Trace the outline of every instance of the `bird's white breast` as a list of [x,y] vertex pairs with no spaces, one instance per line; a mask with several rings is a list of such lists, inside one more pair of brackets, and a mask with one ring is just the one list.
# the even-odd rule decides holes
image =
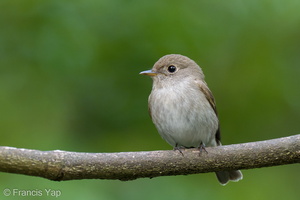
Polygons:
[[202,142],[207,146],[216,146],[215,135],[218,128],[218,119],[214,111],[205,96],[197,86],[198,85],[190,85],[194,82],[190,80],[184,80],[174,84],[164,85],[164,87],[153,89],[149,98],[149,106],[152,118],[153,121],[159,133],[170,145],[175,146],[175,145],[187,147],[198,147]]

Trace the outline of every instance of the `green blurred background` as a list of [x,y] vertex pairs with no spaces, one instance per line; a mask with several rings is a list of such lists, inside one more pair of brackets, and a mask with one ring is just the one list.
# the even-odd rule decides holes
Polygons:
[[[300,1],[259,0],[195,1],[190,0],[142,1],[75,0],[71,1],[49,0],[40,1],[36,0],[19,1],[11,0],[1,0],[0,5],[0,145],[43,150],[62,150],[82,152],[112,152],[166,150],[172,148],[161,139],[150,119],[147,110],[147,100],[152,84],[152,79],[138,75],[140,71],[150,69],[161,56],[172,53],[183,54],[195,60],[204,70],[207,82],[216,99],[220,118],[223,144],[240,143],[263,140],[299,134],[300,102]],[[6,197],[1,193],[5,188],[30,189],[49,189],[62,191],[61,199],[128,199],[132,200],[165,199],[179,200],[184,199],[299,199],[300,172],[299,165],[288,165],[276,167],[248,170],[244,170],[244,179],[238,183],[231,183],[224,187],[219,185],[213,173],[184,176],[163,177],[125,182],[106,180],[83,180],[60,182],[55,182],[40,178],[4,173],[0,174],[0,199],[51,199],[55,197]]]

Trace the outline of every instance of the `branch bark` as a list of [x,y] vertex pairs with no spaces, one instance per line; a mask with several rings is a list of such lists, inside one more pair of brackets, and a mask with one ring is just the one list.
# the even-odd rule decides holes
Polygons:
[[56,181],[80,179],[109,179],[130,180],[147,177],[151,178],[160,176],[181,175],[212,172],[239,169],[248,169],[275,166],[296,163],[300,163],[300,134],[293,136],[270,140],[255,142],[206,148],[207,152],[203,151],[200,155],[198,149],[187,149],[183,151],[184,157],[177,151],[160,151],[138,152],[104,153],[82,153],[62,151],[57,150],[53,151],[44,151],[7,147],[0,147],[0,171],[41,177]]

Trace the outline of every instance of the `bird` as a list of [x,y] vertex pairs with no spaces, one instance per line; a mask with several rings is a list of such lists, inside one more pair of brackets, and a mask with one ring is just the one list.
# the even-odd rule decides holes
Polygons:
[[[148,99],[148,110],[151,118],[155,126],[162,138],[174,148],[174,150],[178,150],[182,153],[181,149],[190,148],[199,148],[200,152],[204,149],[206,151],[205,147],[210,147],[221,146],[220,125],[217,112],[215,99],[206,82],[204,74],[200,66],[193,60],[185,56],[178,54],[170,54],[162,57],[156,62],[151,70],[143,71],[139,74],[150,76],[153,80],[152,90]],[[220,184],[225,185],[230,181],[240,181],[243,177],[242,173],[238,170],[232,170],[228,171],[220,171],[215,173]]]

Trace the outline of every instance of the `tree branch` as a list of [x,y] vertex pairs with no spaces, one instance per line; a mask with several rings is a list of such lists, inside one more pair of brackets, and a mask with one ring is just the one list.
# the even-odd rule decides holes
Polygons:
[[207,153],[204,150],[199,156],[199,151],[195,149],[187,149],[183,151],[184,157],[177,151],[126,152],[116,153],[83,153],[60,151],[44,151],[6,147],[0,147],[0,171],[5,172],[37,176],[57,181],[79,179],[109,179],[130,180],[147,177],[151,178],[161,176],[194,174],[237,169],[248,169],[296,163],[300,163],[300,134],[294,136],[264,141],[215,147],[206,147]]

